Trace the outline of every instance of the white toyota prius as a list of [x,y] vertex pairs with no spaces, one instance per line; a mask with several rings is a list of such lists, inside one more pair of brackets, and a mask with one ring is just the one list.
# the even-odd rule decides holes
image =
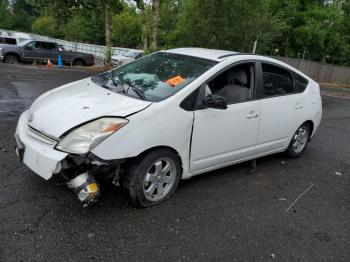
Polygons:
[[64,178],[84,205],[96,201],[99,195],[99,181],[106,180],[121,186],[133,205],[141,207],[149,207],[163,202],[173,194],[180,180],[237,163],[284,151],[291,157],[298,157],[303,154],[308,143],[315,133],[321,121],[322,107],[319,85],[307,76],[289,65],[268,57],[226,51],[195,48],[181,48],[153,53],[128,64],[99,75],[62,86],[41,95],[20,117],[15,136],[17,153],[21,161],[37,174],[47,180],[56,174]]

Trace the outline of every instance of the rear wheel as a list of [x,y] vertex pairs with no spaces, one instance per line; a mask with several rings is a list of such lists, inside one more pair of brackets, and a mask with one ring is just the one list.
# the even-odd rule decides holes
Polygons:
[[4,58],[4,63],[13,64],[18,64],[19,62],[19,58],[17,56],[13,55],[6,55]]
[[73,61],[73,66],[84,66],[84,61],[80,59],[77,59]]
[[293,157],[291,158],[296,158],[302,155],[306,148],[309,140],[310,134],[310,127],[308,123],[305,123],[299,127],[294,135],[290,144],[286,152],[287,152],[288,156]]
[[124,191],[128,196],[130,201],[134,206],[141,207],[148,207],[160,204],[168,199],[175,191],[179,182],[181,170],[179,158],[175,153],[167,149],[162,149],[150,152],[130,166],[128,174],[127,173],[123,180],[123,185]]

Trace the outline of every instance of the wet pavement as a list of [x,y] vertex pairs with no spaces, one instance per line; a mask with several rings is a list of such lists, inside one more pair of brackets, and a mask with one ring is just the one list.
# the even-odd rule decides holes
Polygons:
[[[289,159],[280,154],[259,159],[256,176],[245,175],[246,168],[245,164],[225,168],[181,182],[176,194],[167,202],[154,208],[138,209],[132,207],[118,189],[108,185],[103,186],[103,197],[100,204],[92,208],[82,208],[75,196],[58,178],[46,182],[17,161],[14,149],[13,136],[19,114],[29,106],[35,97],[51,88],[95,74],[91,69],[41,69],[24,66],[0,65],[0,261],[214,261],[350,261],[350,99],[344,99],[337,89],[324,89],[325,95],[323,99],[324,112],[322,125],[301,159]],[[286,212],[295,199],[308,189],[313,186]],[[349,90],[341,90],[347,94]]]

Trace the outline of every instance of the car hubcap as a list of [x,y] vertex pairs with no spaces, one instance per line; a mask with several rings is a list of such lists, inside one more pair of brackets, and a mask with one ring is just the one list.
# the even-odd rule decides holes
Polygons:
[[150,201],[158,201],[162,199],[170,192],[173,187],[175,183],[176,177],[176,170],[174,162],[168,158],[162,158],[155,161],[149,168],[145,176],[144,181],[143,189],[146,199]]
[[16,64],[17,62],[16,58],[11,56],[9,57],[7,57],[6,61],[8,62],[6,63],[12,64]]
[[300,127],[296,133],[294,137],[294,139],[293,148],[295,153],[300,153],[305,147],[307,143],[308,139],[308,130],[304,127]]

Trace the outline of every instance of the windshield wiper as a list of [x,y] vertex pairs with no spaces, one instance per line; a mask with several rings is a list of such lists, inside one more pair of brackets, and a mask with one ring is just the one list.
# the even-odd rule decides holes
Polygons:
[[145,100],[145,96],[143,91],[139,89],[134,86],[133,85],[129,80],[125,79],[123,79],[123,82],[127,84],[142,100]]

